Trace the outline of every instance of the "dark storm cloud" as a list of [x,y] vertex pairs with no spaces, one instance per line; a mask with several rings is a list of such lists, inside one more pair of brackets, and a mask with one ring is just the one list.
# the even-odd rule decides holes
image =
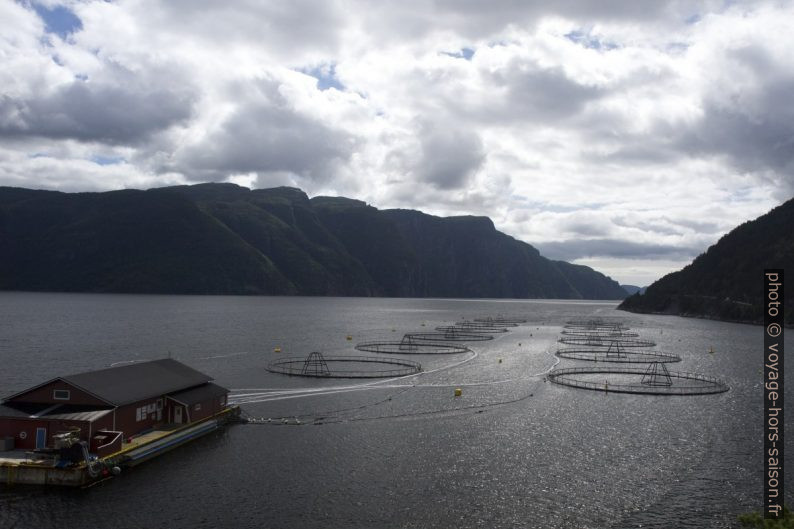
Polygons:
[[[384,38],[417,38],[441,28],[454,31],[468,38],[475,39],[483,38],[503,30],[507,26],[531,26],[544,16],[560,15],[573,20],[588,21],[660,20],[666,17],[681,18],[676,15],[678,2],[640,2],[629,0],[618,0],[594,2],[582,2],[578,0],[547,1],[497,0],[486,2],[478,0],[440,0],[432,3],[421,0],[403,0],[399,2],[381,2],[378,10],[372,10],[370,3],[358,2],[358,9],[364,14],[368,27],[377,27]],[[686,17],[694,13],[701,2],[687,5]]]
[[141,90],[137,88],[98,84],[76,81],[43,98],[18,99],[7,95],[0,96],[0,136],[11,137],[37,137],[102,142],[112,144],[137,144],[152,134],[188,119],[191,115],[192,100],[189,96],[164,89]]
[[584,220],[571,220],[560,224],[564,231],[575,234],[589,237],[604,236],[609,233],[609,227],[602,224],[592,222],[588,222]]
[[427,128],[421,139],[422,149],[422,155],[417,172],[423,182],[428,183],[439,189],[458,189],[464,187],[469,183],[470,179],[484,163],[486,157],[482,142],[476,133],[462,130],[453,130],[445,128]]
[[231,174],[250,173],[287,172],[317,181],[332,178],[338,162],[349,158],[355,147],[355,139],[345,132],[333,129],[312,117],[295,111],[279,93],[277,84],[270,80],[261,80],[258,84],[258,92],[239,102],[238,109],[232,114],[203,141],[190,147],[180,155],[178,166],[170,169],[177,169],[193,180],[222,180]]
[[567,77],[561,68],[541,68],[514,60],[504,68],[492,74],[492,80],[497,87],[504,87],[506,92],[503,102],[505,106],[505,114],[502,118],[513,119],[540,119],[545,120],[562,119],[579,113],[588,101],[598,98],[604,93],[601,89],[581,84]]
[[641,243],[615,239],[588,239],[586,240],[569,240],[556,242],[538,243],[533,245],[544,255],[549,258],[569,261],[581,258],[594,257],[607,257],[625,259],[664,259],[687,260],[697,255],[701,250],[670,245]]
[[728,70],[736,76],[738,89],[731,86],[721,87],[720,91],[709,95],[704,102],[704,115],[701,121],[682,137],[679,145],[683,151],[693,155],[712,154],[725,155],[741,171],[756,171],[769,169],[790,174],[794,167],[794,106],[791,101],[794,90],[794,76],[789,68],[776,62],[765,50],[757,46],[747,46],[726,53],[725,58]]
[[650,221],[645,221],[634,218],[619,216],[612,219],[614,225],[627,228],[634,228],[639,229],[645,232],[657,233],[663,235],[672,235],[679,236],[683,235],[681,231],[656,220]]
[[706,221],[697,221],[680,218],[672,218],[665,216],[663,220],[671,224],[685,227],[701,234],[712,234],[724,231],[717,223]]

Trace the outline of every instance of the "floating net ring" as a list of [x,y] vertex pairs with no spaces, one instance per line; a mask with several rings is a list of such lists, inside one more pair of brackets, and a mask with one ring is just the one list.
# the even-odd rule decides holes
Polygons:
[[568,325],[622,325],[625,320],[618,318],[594,317],[589,318],[577,318],[564,322]]
[[585,331],[604,332],[621,332],[630,330],[630,328],[624,325],[616,324],[566,324],[563,329],[568,329]]
[[382,357],[344,356],[335,356],[327,357],[318,352],[312,352],[309,356],[304,358],[294,357],[281,359],[268,365],[266,369],[270,372],[294,376],[325,378],[388,378],[412,375],[421,372],[421,364],[410,360]]
[[724,381],[710,376],[686,372],[668,371],[663,363],[654,362],[643,368],[636,368],[615,366],[563,368],[552,371],[546,376],[551,382],[567,386],[606,392],[660,395],[701,395],[727,392],[730,388]]
[[670,363],[679,362],[682,360],[680,356],[672,354],[652,351],[611,351],[600,349],[579,349],[570,348],[566,349],[559,349],[556,353],[557,357],[575,360],[598,362],[621,363],[648,363],[655,362]]
[[607,337],[571,336],[564,336],[558,340],[562,344],[602,347],[608,347],[611,345],[618,344],[622,347],[652,347],[657,344],[649,340],[633,338]]
[[518,326],[527,322],[527,319],[504,317],[481,317],[479,318],[474,318],[473,322],[484,323],[489,323],[501,325],[514,326]]
[[575,329],[562,329],[564,330],[560,333],[564,335],[593,337],[600,338],[610,338],[633,337],[639,337],[639,334],[634,332],[621,331],[617,330],[597,330]]
[[458,326],[457,324],[454,326],[443,326],[434,328],[436,331],[445,332],[473,332],[478,334],[482,333],[495,334],[509,332],[506,328],[483,326],[485,327],[469,326]]
[[458,327],[475,328],[496,328],[508,330],[513,327],[517,327],[517,324],[507,324],[491,322],[486,322],[472,321],[462,320],[455,323],[454,325]]
[[371,341],[357,344],[354,348],[358,351],[388,354],[457,354],[471,352],[469,348],[462,345],[440,342],[419,342],[415,341],[407,343],[404,341]]
[[407,340],[415,342],[454,342],[459,341],[463,342],[476,341],[484,341],[491,340],[495,337],[491,334],[481,333],[477,333],[470,331],[456,331],[417,333],[411,333],[405,334],[403,341]]

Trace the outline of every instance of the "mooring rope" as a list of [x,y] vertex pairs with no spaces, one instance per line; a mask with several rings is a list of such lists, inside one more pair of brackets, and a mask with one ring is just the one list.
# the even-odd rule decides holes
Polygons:
[[[455,384],[403,384],[381,385],[377,387],[371,383],[365,388],[361,385],[343,389],[333,393],[366,389],[400,388],[402,390],[390,394],[385,397],[372,402],[353,407],[310,413],[266,418],[256,418],[245,412],[248,424],[279,425],[317,425],[415,417],[451,413],[477,409],[479,413],[488,408],[507,405],[523,401],[533,396],[533,390],[517,398],[496,402],[470,405],[453,408],[445,408],[372,417],[327,417],[343,413],[371,408],[390,401],[411,389],[427,387],[451,387],[488,386],[512,382],[527,381],[548,374],[561,360],[555,356],[555,362],[548,368],[543,371],[523,377],[496,381]],[[409,378],[440,371],[454,367],[473,359],[473,357],[464,361],[423,373],[401,378]],[[328,390],[304,394],[286,396],[282,398],[296,398],[329,394]],[[266,400],[241,402],[246,403],[265,402],[278,399],[268,399]],[[547,349],[546,354],[553,354]]]

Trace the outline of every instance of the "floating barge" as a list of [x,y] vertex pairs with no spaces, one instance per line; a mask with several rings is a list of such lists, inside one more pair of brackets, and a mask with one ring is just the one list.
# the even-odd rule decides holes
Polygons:
[[228,390],[212,382],[212,378],[173,359],[162,359],[56,378],[6,398],[0,405],[0,483],[9,484],[55,485],[85,487],[121,473],[125,467],[131,467],[216,430],[239,417],[239,407],[228,405]]

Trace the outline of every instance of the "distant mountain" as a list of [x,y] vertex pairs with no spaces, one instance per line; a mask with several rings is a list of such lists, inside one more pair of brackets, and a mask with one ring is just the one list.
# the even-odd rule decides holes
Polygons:
[[0,290],[201,294],[282,294],[355,296],[622,299],[626,293],[615,281],[589,268],[543,258],[534,247],[497,231],[489,218],[468,216],[441,218],[410,210],[380,210],[353,199],[330,197],[309,198],[302,190],[286,187],[252,190],[231,184],[199,184],[146,190],[128,190],[99,193],[67,193],[0,187]]
[[634,285],[621,285],[621,287],[629,294],[627,295],[632,295],[637,293],[644,294],[647,288],[648,287],[641,287]]
[[[742,224],[723,237],[713,246],[680,271],[669,274],[649,286],[643,295],[636,294],[624,300],[619,309],[635,312],[673,314],[754,323],[763,323],[763,269],[768,268],[782,268],[787,270],[790,277],[786,278],[786,299],[790,301],[794,280],[794,198],[757,219]],[[789,324],[794,324],[794,302],[789,301],[786,306],[785,321]]]

